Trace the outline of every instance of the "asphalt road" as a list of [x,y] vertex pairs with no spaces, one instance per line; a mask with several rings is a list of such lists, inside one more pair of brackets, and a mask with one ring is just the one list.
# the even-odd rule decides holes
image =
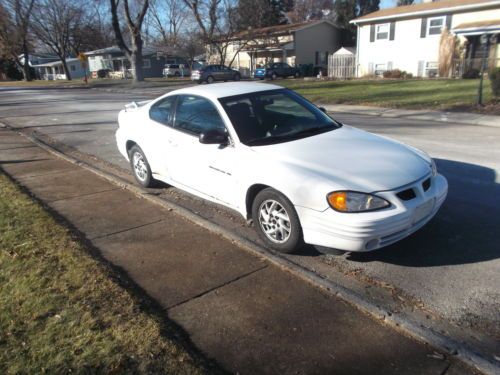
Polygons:
[[[347,254],[335,257],[320,254],[310,249],[292,257],[299,264],[328,273],[328,266],[365,281],[371,279],[393,286],[431,310],[460,326],[474,329],[500,341],[500,249],[499,240],[500,218],[500,129],[492,127],[460,125],[363,116],[339,113],[332,116],[345,123],[375,133],[394,138],[424,150],[437,160],[438,170],[447,177],[450,185],[449,197],[435,219],[414,235],[385,249],[366,254]],[[124,104],[133,100],[148,99],[143,95],[74,89],[16,89],[0,88],[0,121],[19,128],[36,130],[80,151],[106,161],[119,168],[128,169],[128,164],[117,151],[114,138],[117,114]],[[237,231],[245,238],[257,241],[253,232],[238,215],[219,206],[207,203],[173,188],[163,188],[156,193],[166,199],[174,201],[219,224]]]

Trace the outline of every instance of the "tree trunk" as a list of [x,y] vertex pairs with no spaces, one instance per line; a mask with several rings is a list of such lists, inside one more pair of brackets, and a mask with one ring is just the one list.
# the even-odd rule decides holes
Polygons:
[[132,52],[130,60],[132,70],[133,74],[133,82],[135,83],[144,81],[143,67],[143,63],[142,48],[143,44],[141,36],[137,34],[132,40]]
[[23,43],[23,47],[24,63],[22,67],[23,68],[23,72],[24,80],[26,81],[30,81],[32,80],[30,72],[29,56],[29,52],[28,48],[27,43],[25,40]]
[[66,60],[64,57],[60,57],[60,59],[62,63],[63,69],[67,80],[72,80],[70,72],[67,65]]

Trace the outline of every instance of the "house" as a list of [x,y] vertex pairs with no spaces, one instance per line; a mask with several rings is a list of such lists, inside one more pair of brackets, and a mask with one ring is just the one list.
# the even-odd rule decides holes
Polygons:
[[[328,55],[339,49],[341,45],[344,33],[342,28],[327,20],[272,26],[263,28],[246,30],[232,35],[228,45],[225,64],[230,65],[238,69],[253,72],[258,65],[263,65],[270,62],[285,62],[291,65],[311,64],[317,67],[326,68],[328,64]],[[218,57],[213,49],[209,55],[209,61],[214,62]]]
[[[97,72],[100,70],[107,70],[112,78],[123,78],[131,76],[130,70],[131,66],[129,61],[118,46],[115,46],[110,47],[93,51],[85,52],[85,54],[88,58],[89,69],[93,78],[97,78]],[[143,47],[143,72],[145,78],[157,77],[161,77],[162,75],[165,64],[165,58],[162,53],[154,49],[147,47]]]
[[[29,59],[29,65],[32,66],[56,61],[60,58],[57,55],[41,53],[32,53],[34,54],[29,54],[28,61]],[[25,59],[24,54],[22,54],[18,56],[19,63],[20,62],[23,66]]]
[[490,58],[490,66],[499,66],[500,51],[494,38],[489,38],[486,48],[480,45],[481,34],[494,35],[500,34],[500,0],[445,0],[433,2],[425,0],[422,3],[385,9],[370,13],[351,21],[357,28],[357,76],[380,74],[387,70],[397,69],[406,71],[418,77],[431,77],[437,75],[440,61],[440,45],[441,35],[445,29],[453,36],[457,36],[462,56],[441,56],[441,60],[450,58],[454,60],[448,62],[451,67],[448,74],[453,74],[458,69],[456,63],[462,64],[460,69],[464,71],[464,64],[468,62],[468,67],[480,68],[482,56]]
[[[57,61],[41,64],[31,66],[35,69],[36,77],[43,80],[63,80],[67,79],[64,71],[62,62],[59,60]],[[72,79],[76,79],[85,77],[86,73],[86,68],[78,58],[66,58],[66,64],[69,70]]]

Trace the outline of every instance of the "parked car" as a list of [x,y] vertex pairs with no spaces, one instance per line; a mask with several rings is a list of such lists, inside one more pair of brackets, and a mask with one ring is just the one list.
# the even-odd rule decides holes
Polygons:
[[195,70],[191,74],[191,79],[199,83],[205,82],[208,83],[212,83],[216,81],[226,81],[231,80],[238,81],[242,78],[240,72],[223,65],[207,65]]
[[237,211],[246,219],[252,220],[257,231],[267,246],[277,251],[292,252],[304,243],[348,251],[371,251],[401,240],[425,225],[437,212],[447,196],[447,180],[437,172],[435,163],[426,153],[392,140],[371,134],[340,123],[293,91],[271,84],[248,82],[235,85],[226,83],[180,89],[148,102],[132,103],[119,113],[116,139],[119,151],[129,161],[137,183],[145,187],[151,186],[156,179]]
[[275,79],[279,77],[284,77],[282,78],[291,77],[299,78],[301,74],[300,69],[295,67],[291,67],[289,64],[278,62],[280,63],[270,63],[265,66],[261,68],[257,68],[253,76],[262,80],[266,78]]
[[186,65],[182,64],[166,64],[163,70],[163,76],[166,77],[186,77],[190,75],[191,74],[190,70]]

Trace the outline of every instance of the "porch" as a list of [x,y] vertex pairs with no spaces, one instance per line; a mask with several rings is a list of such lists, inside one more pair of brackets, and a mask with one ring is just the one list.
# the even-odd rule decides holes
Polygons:
[[485,64],[485,70],[488,71],[496,67],[500,67],[500,49],[498,46],[498,41],[500,37],[500,20],[489,20],[487,21],[474,22],[461,24],[455,27],[452,31],[455,35],[460,36],[466,39],[466,50],[463,58],[454,60],[453,65],[453,75],[458,77],[472,70],[482,71],[483,61]]

